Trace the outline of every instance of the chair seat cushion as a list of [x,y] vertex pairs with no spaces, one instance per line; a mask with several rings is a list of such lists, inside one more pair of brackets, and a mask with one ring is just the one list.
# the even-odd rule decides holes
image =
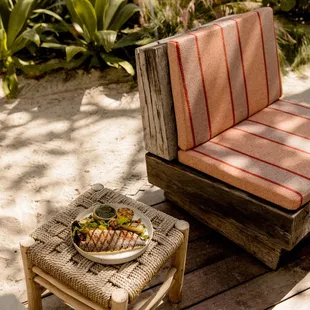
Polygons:
[[310,200],[310,107],[305,104],[299,104],[284,100],[278,100],[273,104],[244,121],[225,131],[207,142],[187,151],[179,150],[178,157],[180,162],[194,168],[243,190],[290,210],[295,210]]

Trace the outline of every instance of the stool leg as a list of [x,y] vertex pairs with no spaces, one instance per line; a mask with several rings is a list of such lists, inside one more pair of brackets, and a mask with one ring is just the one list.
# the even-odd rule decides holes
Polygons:
[[188,245],[189,231],[189,223],[185,221],[179,220],[174,226],[182,232],[184,236],[184,240],[183,242],[175,253],[172,258],[172,266],[176,268],[177,270],[174,276],[174,280],[175,280],[174,284],[170,288],[168,296],[171,303],[180,303],[182,296],[182,290],[184,278],[184,274],[186,261],[187,249]]
[[120,289],[122,288],[115,290],[112,294],[111,302],[112,304],[111,310],[127,310],[128,306],[128,292],[124,289]]
[[28,258],[28,251],[29,247],[35,243],[34,239],[30,237],[28,237],[23,240],[20,243],[21,254],[23,263],[27,290],[28,302],[28,310],[41,310],[42,308],[41,291],[40,285],[34,282],[35,273],[31,270],[33,266]]

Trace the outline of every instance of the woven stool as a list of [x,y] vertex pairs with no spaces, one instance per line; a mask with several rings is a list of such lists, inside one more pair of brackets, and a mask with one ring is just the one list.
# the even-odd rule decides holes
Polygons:
[[[41,295],[46,288],[75,309],[103,309],[124,310],[141,292],[148,284],[168,259],[172,257],[172,262],[164,282],[158,291],[145,302],[141,309],[155,309],[167,293],[170,301],[174,303],[180,302],[183,282],[189,231],[189,226],[187,222],[178,220],[173,217],[104,187],[100,184],[95,184],[92,188],[81,195],[62,211],[57,214],[47,222],[35,230],[31,235],[21,242],[21,249],[27,288],[29,310],[42,310]],[[80,212],[92,206],[94,202],[108,203],[121,203],[138,208],[142,212],[151,220],[154,230],[153,238],[144,254],[134,260],[124,264],[116,265],[104,265],[93,262],[80,255],[72,245],[70,224]]]

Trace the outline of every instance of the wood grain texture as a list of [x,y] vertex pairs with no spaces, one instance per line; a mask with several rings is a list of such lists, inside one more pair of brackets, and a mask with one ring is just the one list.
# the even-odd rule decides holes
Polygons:
[[[187,212],[168,201],[155,206],[155,208],[172,216],[188,221],[190,224],[190,234],[185,271],[185,273],[189,273],[201,268],[219,261],[231,256],[238,255],[244,252],[242,249],[231,242],[224,237],[192,217]],[[147,287],[148,288],[154,287],[163,282],[167,271],[170,267],[170,262],[168,262],[152,280]]]
[[[221,294],[206,300],[190,308],[192,310],[216,309],[227,310],[252,309],[253,310],[266,309],[279,303],[279,306],[272,309],[282,309],[280,305],[289,304],[287,301],[291,299],[293,296],[297,296],[306,290],[310,288],[310,257],[308,256],[298,259],[274,272],[267,273],[249,282],[243,284]],[[287,308],[290,309],[300,309],[297,307],[295,308]],[[297,302],[296,305],[300,306]]]
[[136,51],[137,75],[140,99],[145,145],[146,150],[168,160],[176,159],[177,153],[177,136],[175,116],[173,102],[170,80],[168,59],[167,56],[167,44],[153,44],[149,47],[138,48]]
[[173,255],[171,259],[171,266],[175,267],[177,271],[174,277],[174,282],[171,287],[168,294],[170,302],[175,304],[180,302],[182,298],[182,291],[184,279],[185,268],[187,256],[188,245],[189,237],[189,233],[190,227],[188,222],[182,220],[176,221],[175,227],[183,233],[184,238],[183,242],[177,250]]
[[34,238],[28,237],[26,238],[20,242],[20,246],[21,254],[24,270],[25,279],[27,291],[28,309],[31,310],[41,310],[42,308],[41,292],[41,288],[39,284],[34,281],[35,276],[36,276],[32,269],[33,267],[32,263],[31,262],[28,257],[28,251],[29,247],[33,245],[35,242]]
[[190,225],[190,232],[189,239],[191,243],[193,241],[204,236],[208,236],[214,232],[214,231],[209,228],[193,217],[188,214],[187,212],[180,208],[177,208],[175,204],[174,204],[169,201],[157,205],[153,207],[178,219],[188,221]]
[[254,231],[250,231],[241,224],[233,220],[222,217],[218,214],[210,213],[202,209],[194,209],[192,200],[178,194],[174,194],[166,193],[167,198],[174,202],[192,214],[198,219],[225,236],[252,254],[272,269],[276,269],[278,265],[282,250],[277,243],[269,243],[261,241],[257,236]]
[[50,282],[39,276],[36,276],[34,279],[35,282],[45,287],[46,288],[66,303],[73,307],[73,308],[81,310],[92,310],[93,308],[83,303],[77,299],[76,299],[61,289],[51,284]]
[[[242,249],[241,249],[225,238],[218,234],[212,234],[212,235],[194,240],[194,241],[189,243],[188,248],[187,259],[185,269],[185,274],[189,273],[204,267],[220,261],[229,257],[237,255],[244,253]],[[166,274],[170,267],[170,260],[152,280],[147,287],[147,289],[154,287],[158,285],[163,282]]]
[[[35,265],[32,269],[35,274],[39,276],[43,279],[47,281],[47,283],[56,288],[75,299],[83,304],[88,306],[92,309],[98,310],[102,310],[101,306],[85,297],[81,294],[68,286],[62,283],[61,282],[45,272]],[[48,289],[52,292],[53,292],[50,288],[46,287]],[[38,277],[35,278],[38,279]]]
[[[235,188],[175,161],[169,162],[151,154],[147,154],[146,158],[149,182],[163,189],[167,192],[167,197],[185,209],[197,218],[214,229],[218,231],[263,261],[272,268],[276,268],[282,249],[290,250],[306,235],[309,228],[307,216],[305,214],[310,206],[303,206],[304,211],[300,210],[293,212],[279,209],[278,207],[252,195]],[[299,225],[294,224],[299,221]]]
[[[233,287],[257,277],[269,271],[268,269],[256,260],[247,254],[242,254],[237,256],[233,256],[185,275],[182,300],[175,309],[183,309],[200,302],[205,299],[221,293]],[[139,299],[131,305],[130,309],[138,309],[141,304],[159,288],[155,287],[140,294]],[[171,304],[167,300],[157,309],[159,310],[168,310],[173,309]]]
[[292,241],[293,245],[297,244],[297,243],[310,233],[310,203],[308,203],[292,215],[293,219],[294,217],[293,230]]

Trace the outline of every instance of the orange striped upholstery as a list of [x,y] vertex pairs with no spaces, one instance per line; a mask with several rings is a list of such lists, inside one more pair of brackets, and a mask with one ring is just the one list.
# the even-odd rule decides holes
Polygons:
[[295,210],[310,200],[310,105],[295,103],[281,99],[244,121],[225,131],[209,141],[189,151],[179,151],[179,161],[185,164],[241,189],[288,209]]
[[278,58],[273,21],[273,13],[271,8],[263,8],[256,11],[238,15],[224,20],[220,20],[196,31],[187,33],[168,42],[168,51],[171,81],[177,125],[179,148],[187,150],[207,141],[222,132],[259,111],[280,98],[282,92]]

